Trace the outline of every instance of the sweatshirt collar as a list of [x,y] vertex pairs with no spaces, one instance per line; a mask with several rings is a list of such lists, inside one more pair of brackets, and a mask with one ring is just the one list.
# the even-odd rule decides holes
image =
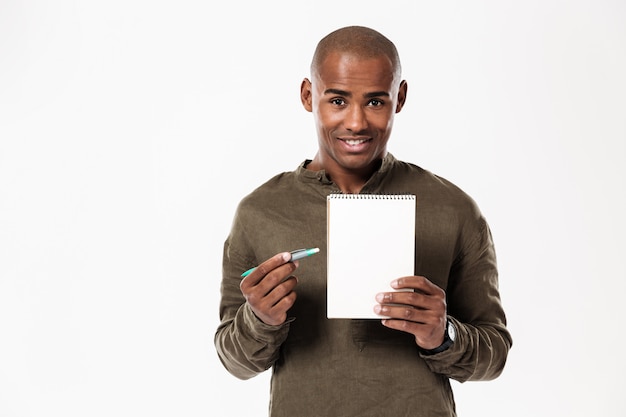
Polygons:
[[[315,171],[307,169],[306,166],[313,160],[307,159],[299,165],[296,171],[297,176],[301,181],[308,182],[317,182],[326,185],[334,184],[330,179],[324,170]],[[385,175],[391,168],[396,161],[396,159],[392,154],[388,152],[383,159],[382,163],[378,170],[374,172],[363,188],[365,189],[379,185],[385,176]]]

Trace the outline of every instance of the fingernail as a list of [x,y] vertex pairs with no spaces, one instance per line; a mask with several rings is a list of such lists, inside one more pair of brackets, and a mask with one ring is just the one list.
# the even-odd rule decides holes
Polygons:
[[286,262],[290,261],[292,256],[290,252],[284,252],[282,255],[282,259]]
[[380,314],[381,310],[381,306],[379,305],[375,305],[373,309],[376,314]]
[[375,298],[376,298],[376,301],[381,302],[385,301],[384,300],[384,296],[385,297],[383,293],[378,293]]

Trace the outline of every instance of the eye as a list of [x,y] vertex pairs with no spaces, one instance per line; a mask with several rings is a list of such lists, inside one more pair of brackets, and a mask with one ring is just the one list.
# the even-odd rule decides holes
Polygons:
[[371,99],[368,104],[370,106],[375,107],[379,107],[384,105],[384,103],[382,100],[376,99]]
[[334,98],[330,100],[330,103],[337,106],[342,106],[346,104],[345,100],[342,98]]

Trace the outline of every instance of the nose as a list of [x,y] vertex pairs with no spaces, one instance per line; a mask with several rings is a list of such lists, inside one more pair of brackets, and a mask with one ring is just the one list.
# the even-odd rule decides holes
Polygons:
[[368,127],[368,124],[365,112],[363,107],[359,106],[350,106],[346,114],[344,121],[345,128],[350,131],[357,133],[364,130]]

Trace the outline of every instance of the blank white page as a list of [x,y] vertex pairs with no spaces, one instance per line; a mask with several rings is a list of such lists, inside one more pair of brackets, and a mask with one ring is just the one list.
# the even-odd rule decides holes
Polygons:
[[393,291],[389,283],[394,279],[414,274],[415,226],[416,203],[413,195],[330,194],[327,199],[327,265],[328,269],[327,284],[327,317],[359,319],[381,318],[373,312],[376,293]]

